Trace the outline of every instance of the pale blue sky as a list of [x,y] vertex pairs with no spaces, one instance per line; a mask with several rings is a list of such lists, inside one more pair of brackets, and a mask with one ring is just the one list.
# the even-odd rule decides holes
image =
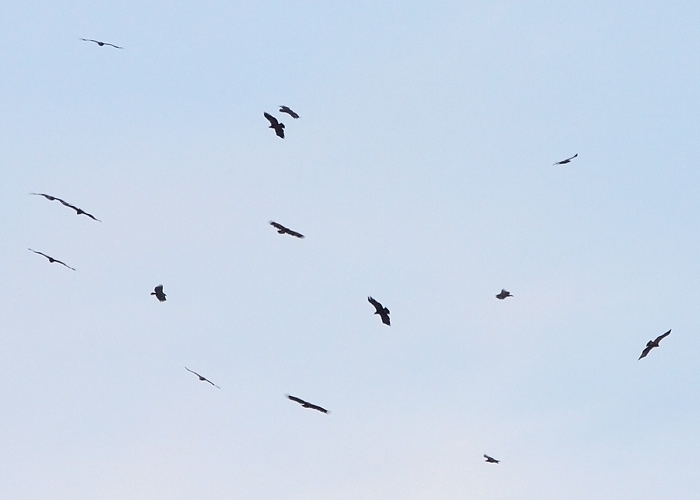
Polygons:
[[[225,500],[357,500],[490,499],[549,500],[698,499],[700,450],[698,264],[699,46],[700,5],[689,2],[425,2],[178,2],[15,2],[0,6],[0,140],[3,285],[0,289],[1,359],[0,498],[19,500]],[[52,193],[102,219],[96,222],[29,192]],[[370,294],[392,310],[392,327],[383,326],[367,301]],[[328,416],[302,408],[283,397],[291,393],[330,409]],[[646,342],[672,327],[672,334],[646,358],[636,361]],[[266,110],[288,126],[283,141],[267,128]],[[306,234],[303,241],[274,233],[270,219]],[[27,246],[47,253],[78,269],[74,272],[27,251]],[[162,304],[148,294],[162,282],[169,299]],[[185,365],[212,379],[222,390],[198,382]],[[124,46],[123,51],[80,41],[90,37]],[[299,112],[299,121],[276,111],[282,103]],[[493,297],[503,287],[515,295],[503,302]],[[483,463],[483,452],[502,460],[498,466]],[[580,156],[568,165],[551,166],[576,152]]]

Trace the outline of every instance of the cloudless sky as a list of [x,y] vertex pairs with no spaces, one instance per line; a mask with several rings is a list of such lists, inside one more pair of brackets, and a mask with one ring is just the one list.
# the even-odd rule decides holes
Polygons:
[[[20,500],[368,499],[697,500],[700,450],[698,263],[700,67],[698,63],[700,5],[690,2],[467,2],[155,1],[81,2],[28,0],[0,5],[0,120],[1,326],[0,498]],[[99,223],[30,192],[56,195],[101,219]],[[391,309],[391,328],[374,316],[369,294]],[[286,139],[276,138],[262,112],[273,114],[286,124]],[[636,360],[647,342],[669,329],[673,332],[643,360]],[[285,399],[293,394],[331,410],[326,416]],[[306,235],[303,240],[275,233],[271,219]],[[43,251],[77,269],[73,272],[26,249]],[[161,282],[169,299],[162,304],[148,294]],[[211,378],[222,390],[198,381],[185,366]],[[123,51],[82,41],[85,37],[122,45]],[[277,111],[283,103],[299,113],[298,121]],[[502,302],[494,297],[503,287],[515,295]],[[484,452],[502,461],[484,464]],[[551,165],[576,153],[568,165]]]

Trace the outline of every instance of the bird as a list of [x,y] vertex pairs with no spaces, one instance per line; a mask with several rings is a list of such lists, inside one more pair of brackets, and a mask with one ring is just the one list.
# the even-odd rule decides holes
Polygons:
[[508,297],[512,297],[513,295],[508,291],[504,289],[502,289],[500,293],[496,295],[496,298],[503,300]]
[[289,106],[281,105],[279,111],[285,113],[289,114],[292,118],[297,119],[299,118],[299,115],[288,107]]
[[484,454],[485,462],[490,463],[495,463],[497,464],[501,462],[486,454]]
[[648,355],[651,350],[656,347],[659,347],[659,342],[671,333],[671,330],[668,331],[661,335],[656,338],[656,339],[648,341],[638,360],[640,360]]
[[77,207],[69,203],[64,200],[54,196],[43,193],[30,193],[30,195],[35,195],[42,196],[51,201],[58,201],[65,206],[75,210],[77,215],[85,215],[91,218],[96,221],[101,222],[101,221],[92,215]]
[[556,165],[561,165],[569,163],[575,158],[578,156],[578,153],[568,158],[554,163],[553,166]]
[[30,248],[27,249],[37,254],[41,255],[45,257],[49,260],[50,264],[55,262],[61,264],[66,267],[70,269],[75,271],[76,269],[70,266],[69,266],[63,262],[48,255],[38,251],[36,251]]
[[270,125],[268,128],[274,129],[277,136],[284,139],[284,128],[285,128],[284,124],[280,122],[273,116],[266,112],[264,112],[264,115],[270,123]]
[[316,410],[323,413],[329,413],[329,411],[317,405],[308,402],[300,398],[291,395],[287,395],[287,398],[295,402],[299,403],[302,407],[310,409]]
[[304,238],[304,235],[295,231],[291,230],[288,228],[280,224],[270,220],[269,224],[276,228],[278,233],[281,234],[288,234],[295,237],[300,238]]
[[109,46],[113,47],[117,49],[123,49],[123,47],[119,46],[109,43],[96,40],[92,39],[87,39],[81,38],[81,40],[88,42],[93,42],[97,44],[97,45],[101,47],[106,45]]
[[161,302],[167,301],[166,300],[166,295],[163,291],[163,286],[162,284],[155,287],[153,292],[151,292],[151,295],[155,295],[157,299]]
[[388,308],[385,307],[380,303],[374,299],[370,295],[367,300],[374,306],[376,310],[374,314],[379,314],[381,318],[382,322],[388,326],[390,326],[390,320],[389,316],[390,312]]
[[191,370],[185,366],[185,369],[190,372],[194,374],[198,377],[200,381],[205,381],[209,383],[215,387],[221,389],[218,385],[214,383],[210,380],[196,372],[192,370]]

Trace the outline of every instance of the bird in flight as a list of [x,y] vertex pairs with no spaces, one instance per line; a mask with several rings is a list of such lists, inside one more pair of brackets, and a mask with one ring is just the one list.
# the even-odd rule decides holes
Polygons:
[[568,158],[557,162],[552,165],[561,165],[569,163],[575,158],[578,156],[578,153]]
[[87,39],[81,38],[81,40],[88,42],[93,42],[97,44],[97,45],[101,47],[107,45],[105,46],[110,46],[115,48],[118,49],[122,49],[124,48],[110,43],[100,41],[92,39]]
[[55,262],[61,264],[66,267],[70,269],[75,271],[76,269],[70,266],[69,266],[63,262],[43,253],[38,251],[36,251],[30,248],[27,249],[35,253],[43,256],[48,259],[50,263],[54,263]]
[[390,326],[390,320],[389,316],[390,312],[388,308],[385,307],[380,303],[374,299],[370,295],[367,300],[374,306],[376,310],[374,314],[379,314],[382,321],[386,325]]
[[299,115],[288,107],[289,106],[280,105],[280,107],[279,111],[285,113],[289,114],[292,118],[297,119],[299,118]]
[[308,402],[300,398],[291,395],[287,395],[287,398],[295,402],[299,403],[302,407],[311,409],[316,410],[323,413],[330,413],[326,409],[314,404]]
[[497,464],[501,461],[494,459],[495,458],[489,456],[486,454],[484,454],[485,462],[490,463],[495,463]]
[[500,293],[496,295],[496,298],[503,300],[508,297],[512,297],[513,295],[508,291],[504,289],[502,289]]
[[264,112],[264,115],[270,123],[270,125],[268,128],[274,129],[277,136],[284,139],[284,128],[285,128],[284,124],[280,122],[273,116],[266,112]]
[[155,295],[157,299],[161,302],[167,301],[166,300],[166,295],[163,291],[163,286],[162,284],[155,287],[153,292],[149,293],[152,295]]
[[648,341],[638,360],[640,360],[648,355],[651,350],[656,347],[659,347],[659,342],[671,333],[671,330],[668,331],[661,335],[656,338],[656,339]]
[[288,234],[295,237],[300,238],[304,238],[304,235],[295,231],[291,230],[288,228],[280,224],[273,221],[270,221],[270,225],[271,225],[276,228],[278,233],[281,234]]
[[214,383],[210,380],[196,372],[192,370],[191,370],[185,366],[185,369],[190,372],[194,374],[198,377],[200,381],[204,381],[209,383],[215,387],[221,389],[218,385]]
[[42,196],[51,201],[59,201],[63,205],[72,209],[75,210],[77,215],[85,215],[96,221],[101,222],[101,221],[92,215],[77,207],[57,197],[42,193],[30,193],[31,195],[35,195]]

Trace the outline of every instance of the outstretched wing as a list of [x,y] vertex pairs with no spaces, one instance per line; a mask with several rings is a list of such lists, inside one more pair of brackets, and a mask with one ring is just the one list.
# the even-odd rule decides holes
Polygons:
[[69,266],[63,262],[54,258],[53,261],[57,263],[61,264],[66,267],[72,270],[76,271],[76,269],[70,266]]
[[307,405],[308,403],[302,399],[291,395],[287,395],[287,398],[302,405]]
[[654,345],[652,343],[648,343],[647,345],[642,352],[638,360],[640,360],[648,355],[650,351],[654,348]]
[[282,225],[273,221],[268,222],[279,231],[281,234],[286,233],[290,230],[289,229]]
[[661,335],[657,337],[654,341],[654,343],[658,344],[662,339],[671,334],[671,330],[668,330],[668,331]]
[[298,119],[299,115],[288,107],[289,106],[280,105],[280,107],[279,111],[282,112],[286,113],[293,117],[294,119]]
[[105,42],[103,42],[105,46],[106,45],[113,47],[117,49],[123,49],[123,47],[114,45],[114,44],[109,43]]
[[382,304],[377,301],[370,296],[368,296],[368,300],[375,308],[377,313],[379,313],[383,311],[383,307]]
[[33,250],[34,249],[29,248],[27,249],[35,253],[43,256],[48,259],[51,259],[51,257],[41,252]]
[[554,165],[565,164],[570,162],[570,161],[578,156],[578,153],[576,153],[576,154],[568,158],[557,162],[552,165]]
[[270,122],[271,126],[277,128],[279,125],[279,121],[273,116],[266,112],[264,112],[264,117]]
[[329,413],[327,412],[329,411],[324,408],[317,405],[313,404],[307,402],[304,406],[306,408],[312,409],[323,413]]

